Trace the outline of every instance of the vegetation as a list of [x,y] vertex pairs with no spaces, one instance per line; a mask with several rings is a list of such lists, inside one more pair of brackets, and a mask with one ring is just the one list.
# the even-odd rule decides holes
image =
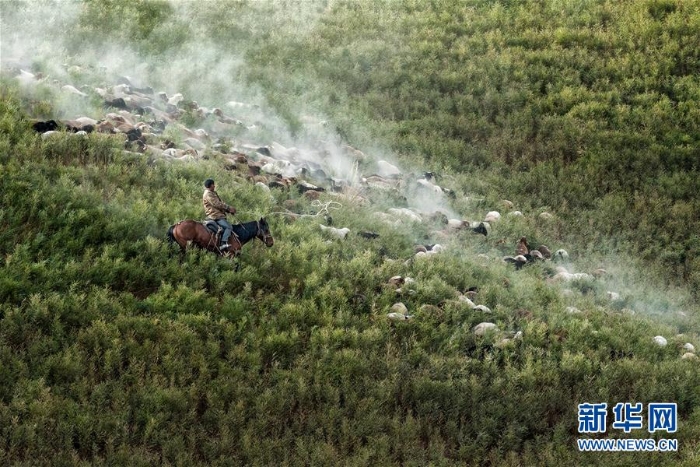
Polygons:
[[[452,208],[472,220],[511,198],[526,217],[504,217],[486,238],[462,232],[445,241],[448,250],[425,260],[413,259],[413,244],[431,240],[431,225],[406,229],[377,223],[370,207],[345,203],[333,213],[334,224],[352,229],[346,241],[331,240],[318,229],[319,217],[290,219],[275,215],[290,199],[305,214],[319,209],[293,190],[265,193],[229,170],[213,152],[198,164],[167,163],[125,154],[117,141],[101,135],[40,137],[31,130],[30,119],[54,117],[66,108],[49,88],[27,92],[11,77],[0,82],[0,463],[11,465],[173,464],[182,465],[696,465],[700,454],[700,374],[696,360],[681,360],[685,341],[698,345],[698,162],[700,66],[696,41],[700,27],[700,4],[680,1],[492,2],[477,1],[213,2],[205,4],[147,1],[83,2],[66,53],[74,57],[99,39],[118,38],[151,67],[154,84],[166,83],[156,67],[202,43],[240,57],[245,65],[226,75],[260,94],[294,137],[304,138],[301,114],[323,115],[347,143],[364,150],[397,154],[403,164],[436,171],[457,194]],[[609,428],[606,437],[677,438],[678,453],[581,453],[576,449],[578,404],[586,402],[677,402],[680,428],[673,436],[638,431],[628,436]],[[258,242],[246,246],[239,267],[205,252],[191,251],[180,258],[164,234],[176,220],[201,217],[201,182],[212,175],[224,200],[234,200],[241,220],[267,215],[277,244],[269,250]],[[523,234],[533,243],[567,248],[582,269],[605,266],[610,276],[560,286],[545,281],[552,272],[548,262],[517,270],[499,261]],[[226,86],[214,81],[208,90],[197,86],[197,75],[177,75],[192,99],[210,99]],[[456,300],[456,292],[474,286],[491,313],[472,310]],[[400,295],[385,283],[394,275],[414,277],[413,292]],[[414,319],[393,323],[385,316],[394,302],[404,302]],[[476,337],[472,327],[488,320],[502,331]],[[605,293],[617,286],[623,300],[611,302]],[[377,240],[353,235],[358,230],[378,231]],[[3,15],[22,7],[22,1],[3,4]],[[33,71],[51,70],[51,64],[36,58]],[[659,348],[651,337],[665,335],[670,345]],[[545,210],[555,217],[546,223],[536,216]],[[501,339],[521,330],[523,339]]]

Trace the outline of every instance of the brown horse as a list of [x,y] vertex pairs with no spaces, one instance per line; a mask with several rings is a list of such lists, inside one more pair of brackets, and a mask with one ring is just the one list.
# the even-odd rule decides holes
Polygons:
[[189,244],[216,253],[221,256],[234,258],[239,255],[243,245],[256,237],[264,242],[267,247],[273,246],[274,241],[267,222],[263,217],[258,220],[232,225],[232,234],[229,240],[230,248],[226,251],[219,250],[219,236],[208,228],[201,222],[193,220],[183,220],[170,227],[167,234],[169,241],[177,243],[183,253]]

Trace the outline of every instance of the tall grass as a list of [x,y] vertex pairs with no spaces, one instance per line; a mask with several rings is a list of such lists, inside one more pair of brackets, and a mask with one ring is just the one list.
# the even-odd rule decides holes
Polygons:
[[[681,360],[684,342],[700,345],[697,332],[694,149],[695,54],[691,41],[699,18],[695,5],[666,2],[507,3],[469,2],[218,2],[198,9],[186,3],[136,2],[84,2],[77,35],[121,38],[143,57],[171,57],[188,47],[179,8],[191,13],[191,32],[234,48],[243,55],[247,69],[239,76],[258,88],[291,130],[301,134],[298,108],[321,111],[349,144],[396,153],[407,166],[438,170],[442,183],[458,193],[451,207],[473,221],[497,207],[505,216],[485,237],[461,233],[442,241],[448,250],[424,260],[413,258],[413,244],[436,241],[427,225],[411,229],[380,224],[370,214],[390,199],[365,208],[344,203],[333,219],[352,230],[345,242],[323,237],[316,216],[292,221],[276,214],[290,198],[307,214],[316,208],[294,192],[263,193],[224,168],[216,156],[195,164],[166,164],[123,153],[121,143],[103,135],[34,135],[29,120],[57,116],[52,92],[27,97],[11,79],[0,84],[0,460],[8,464],[119,464],[576,465],[693,465],[697,459],[699,379],[696,360]],[[675,453],[584,454],[576,451],[577,403],[674,401],[678,404],[680,450]],[[205,252],[189,251],[183,256],[165,240],[166,228],[180,219],[201,217],[201,182],[213,176],[223,197],[234,202],[242,220],[267,215],[277,244],[269,250],[257,241],[245,246],[239,266]],[[531,265],[517,271],[500,260],[523,234],[533,243],[571,251],[571,266],[585,272],[605,266],[609,275],[562,285],[548,282],[553,263]],[[491,313],[469,309],[456,295],[473,286]],[[398,300],[406,305],[413,319],[394,323],[385,316]],[[284,22],[287,6],[313,20],[308,28]],[[386,281],[396,274],[416,279],[399,294]],[[472,328],[483,321],[494,322],[501,331],[477,337]],[[525,217],[506,217],[502,199],[512,199]],[[360,230],[376,230],[381,237],[369,241],[354,234]],[[663,334],[670,344],[660,348],[651,339]],[[621,299],[611,303],[607,291],[620,292]],[[607,436],[623,437],[609,426]]]

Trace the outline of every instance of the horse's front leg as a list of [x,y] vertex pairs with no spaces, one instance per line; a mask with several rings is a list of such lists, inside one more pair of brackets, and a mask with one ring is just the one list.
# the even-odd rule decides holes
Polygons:
[[226,256],[235,264],[234,271],[238,272],[240,268],[240,258],[241,250],[232,249],[228,251]]

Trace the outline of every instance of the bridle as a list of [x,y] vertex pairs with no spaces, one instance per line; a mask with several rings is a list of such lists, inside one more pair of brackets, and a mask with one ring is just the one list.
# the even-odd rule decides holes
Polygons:
[[[267,232],[263,230],[260,224],[260,221],[255,221],[256,225],[256,230],[255,237],[260,238],[267,246],[268,244],[268,240],[272,240],[274,243],[274,239],[271,233],[269,233],[269,228]],[[245,226],[246,225],[240,224],[243,229],[247,231],[248,231]]]
[[269,231],[269,228],[267,231],[263,230],[260,224],[260,221],[256,221],[257,230],[256,235],[259,239],[262,235],[262,240],[267,246],[268,244],[268,240],[271,240],[270,239],[274,242],[272,235]]

